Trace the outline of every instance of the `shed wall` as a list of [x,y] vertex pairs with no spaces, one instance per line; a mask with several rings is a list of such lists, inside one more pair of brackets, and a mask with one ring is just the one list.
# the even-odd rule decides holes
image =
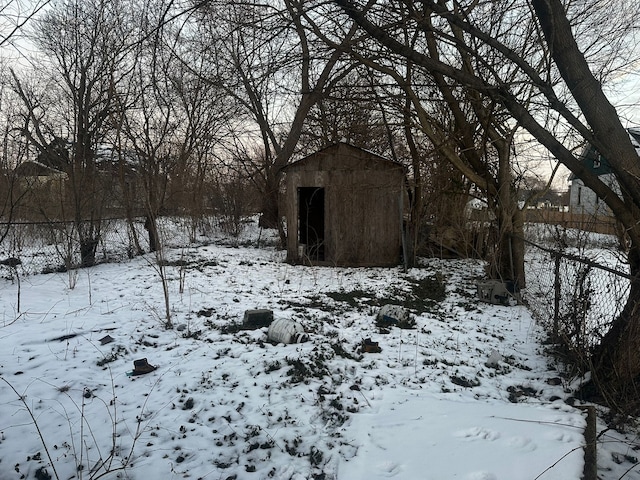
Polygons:
[[305,261],[300,256],[298,241],[298,189],[304,187],[319,187],[325,189],[325,233],[324,264],[344,266],[383,266],[396,265],[400,262],[402,243],[402,199],[404,183],[404,172],[401,166],[389,161],[367,158],[366,152],[357,150],[358,155],[337,155],[321,155],[293,165],[287,169],[287,200],[286,211],[288,230],[288,260],[296,262]]

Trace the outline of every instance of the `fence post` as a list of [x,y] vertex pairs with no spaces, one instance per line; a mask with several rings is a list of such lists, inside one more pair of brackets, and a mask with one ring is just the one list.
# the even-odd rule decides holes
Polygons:
[[588,406],[578,406],[579,409],[587,412],[586,422],[586,426],[584,434],[585,439],[584,456],[583,480],[598,480],[597,469],[597,448],[596,444],[597,440],[596,419],[597,419],[595,407],[592,405]]
[[554,258],[554,306],[553,329],[553,333],[556,340],[559,336],[559,321],[560,299],[561,294],[560,273],[560,267],[561,255],[558,251],[553,254]]

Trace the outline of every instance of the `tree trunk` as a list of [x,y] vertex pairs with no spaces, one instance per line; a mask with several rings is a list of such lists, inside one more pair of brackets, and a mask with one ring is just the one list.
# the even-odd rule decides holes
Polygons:
[[78,233],[78,240],[80,251],[80,265],[82,268],[94,266],[97,247],[99,242],[99,229],[100,231],[99,221],[91,220],[86,220],[80,219],[76,214],[76,218],[75,222]]
[[[640,279],[640,198],[638,156],[632,145],[627,132],[622,126],[615,109],[607,99],[598,80],[592,74],[583,54],[579,51],[563,6],[559,0],[531,0],[538,17],[552,55],[566,84],[569,88],[593,132],[592,143],[608,160],[622,191],[622,199],[616,196],[602,197],[626,228],[631,244],[628,256],[631,276],[628,300],[621,314],[613,321],[609,330],[593,353],[591,360],[593,385],[600,398],[611,408],[618,412],[630,414],[640,413]],[[587,387],[582,393],[589,393]]]
[[146,215],[145,222],[144,226],[148,233],[149,247],[149,252],[154,252],[158,251],[159,247],[159,240],[158,235],[157,224],[153,215]]
[[583,389],[586,398],[594,400],[602,400],[611,408],[618,412],[635,415],[640,413],[640,260],[640,252],[637,246],[633,246],[629,254],[630,271],[633,278],[630,283],[629,297],[622,312],[613,322],[610,328],[594,352],[592,358],[592,381],[595,392],[589,388]]
[[[423,211],[423,197],[421,159],[412,131],[411,110],[411,99],[407,96],[403,110],[404,130],[405,137],[411,156],[413,171],[413,188],[410,198],[410,213],[409,220],[404,232],[404,260],[405,268],[411,268],[415,266]],[[408,84],[411,80],[411,65],[408,63],[406,78]]]
[[498,227],[498,238],[494,262],[490,270],[490,276],[507,282],[511,282],[515,290],[525,286],[523,229],[524,225],[523,213],[518,209],[516,193],[513,188],[511,158],[510,148],[511,144],[510,139],[499,138],[494,143],[498,152],[499,165],[497,178],[498,192],[496,200],[497,205],[495,209]]
[[90,267],[95,265],[95,258],[98,242],[98,240],[93,238],[86,238],[80,240],[80,245],[81,267]]
[[273,187],[267,187],[267,191],[265,191],[263,196],[261,214],[259,220],[259,226],[263,228],[275,229],[278,228],[279,218],[278,193],[273,191]]
[[510,246],[514,261],[513,265],[514,269],[513,273],[517,288],[521,289],[526,287],[526,281],[524,263],[525,251],[524,232],[525,216],[523,211],[516,207],[515,211],[512,218],[513,226],[513,233]]

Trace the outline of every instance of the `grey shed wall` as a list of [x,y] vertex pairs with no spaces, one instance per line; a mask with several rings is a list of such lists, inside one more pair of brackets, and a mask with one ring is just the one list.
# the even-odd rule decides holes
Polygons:
[[[345,143],[338,143],[285,167],[286,179],[285,213],[287,221],[287,258],[289,262],[344,266],[391,266],[400,264],[402,248],[402,224],[405,171],[401,165]],[[324,199],[321,255],[314,249],[300,241],[301,212],[300,201],[313,189],[322,189]]]

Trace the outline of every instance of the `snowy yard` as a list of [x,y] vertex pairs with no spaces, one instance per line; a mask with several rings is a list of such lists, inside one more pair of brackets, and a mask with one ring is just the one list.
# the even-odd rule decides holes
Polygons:
[[[22,276],[18,311],[18,282],[0,278],[0,479],[95,478],[165,479],[362,479],[577,480],[582,476],[584,413],[568,404],[572,386],[559,367],[541,351],[542,333],[523,306],[506,307],[477,303],[475,281],[482,278],[482,264],[472,260],[431,260],[405,274],[399,269],[361,269],[291,266],[275,248],[210,244],[166,251],[173,330],[164,328],[164,295],[153,255],[75,272]],[[273,345],[267,341],[267,329],[242,330],[243,313],[250,309],[272,309],[276,319],[285,318],[301,323],[311,339],[307,343]],[[634,451],[609,430],[599,438],[599,466],[602,479],[640,478]],[[387,302],[409,307],[416,327],[376,326],[376,313]],[[158,368],[150,373],[132,377],[133,361],[144,358]],[[381,353],[360,352],[365,338],[380,343]]]

